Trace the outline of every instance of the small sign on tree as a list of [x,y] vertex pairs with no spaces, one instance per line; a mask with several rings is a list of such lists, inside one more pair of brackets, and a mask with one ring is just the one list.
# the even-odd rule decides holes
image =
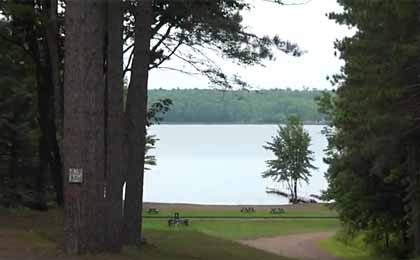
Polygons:
[[69,183],[82,183],[83,181],[83,169],[81,168],[70,168],[69,171]]

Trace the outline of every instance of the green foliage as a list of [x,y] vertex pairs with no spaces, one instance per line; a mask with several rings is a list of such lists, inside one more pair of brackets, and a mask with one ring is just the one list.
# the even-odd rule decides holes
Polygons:
[[254,91],[222,91],[211,89],[173,89],[169,90],[160,89],[156,90],[149,90],[149,102],[153,103],[162,99],[167,98],[173,102],[171,108],[165,115],[162,122],[167,123],[249,123],[253,124],[264,123],[286,123],[288,115],[297,115],[302,119],[304,123],[311,124],[324,123],[324,115],[318,112],[314,98],[320,95],[323,92],[316,90],[305,90],[301,91],[286,89],[278,89]]
[[150,151],[154,149],[156,142],[160,139],[157,139],[155,135],[148,135],[147,133],[146,137],[145,156],[145,170],[150,170],[149,166],[155,166],[157,163],[156,157],[155,156],[150,154]]
[[309,148],[311,139],[308,133],[304,130],[301,122],[299,118],[295,116],[290,116],[286,125],[287,126],[280,126],[277,132],[277,136],[272,137],[272,141],[263,146],[267,150],[272,151],[276,158],[266,162],[268,169],[262,175],[263,178],[271,178],[278,182],[286,183],[290,193],[291,200],[294,204],[298,202],[297,186],[299,181],[309,182],[310,172],[311,169],[316,169],[316,167],[312,165],[313,158],[312,156],[313,152]]
[[[413,172],[418,172],[419,154],[412,148],[418,146],[418,95],[418,58],[420,51],[418,24],[419,10],[415,1],[354,1],[338,0],[345,12],[329,14],[331,18],[344,25],[353,26],[358,29],[354,36],[336,42],[336,47],[340,52],[340,57],[346,62],[341,74],[335,76],[330,80],[338,87],[335,95],[324,94],[318,101],[321,111],[326,114],[331,125],[326,131],[329,142],[326,161],[330,166],[326,175],[329,185],[326,194],[327,198],[335,200],[335,206],[341,218],[350,228],[351,232],[363,231],[369,238],[368,244],[381,243],[400,257],[407,255],[407,251],[412,249],[414,233],[410,233],[409,227],[413,225],[411,212],[413,208],[418,208],[419,202],[408,189],[418,191],[419,186],[413,177]],[[398,245],[399,249],[391,248],[393,244]]]
[[[172,104],[171,100],[166,98],[162,98],[153,102],[148,108],[147,117],[147,126],[149,127],[154,124],[159,124],[163,120],[163,116],[169,111]],[[146,132],[145,161],[145,170],[150,170],[150,166],[154,166],[158,163],[155,155],[150,155],[150,151],[154,149],[156,143],[159,139],[155,135],[151,135]]]
[[34,188],[32,182],[34,178],[34,174],[28,171],[37,170],[36,165],[39,130],[37,119],[37,97],[35,94],[34,79],[30,72],[33,68],[25,55],[20,52],[16,47],[8,42],[2,41],[0,37],[0,111],[2,111],[0,118],[0,205],[12,206],[15,207],[22,203],[25,196],[27,197]]

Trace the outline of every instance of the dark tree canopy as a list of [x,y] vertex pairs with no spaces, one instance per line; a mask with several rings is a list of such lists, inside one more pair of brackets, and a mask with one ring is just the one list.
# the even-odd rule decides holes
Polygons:
[[355,35],[337,42],[336,47],[340,52],[340,57],[346,62],[341,74],[333,76],[331,80],[338,87],[335,96],[327,94],[319,99],[320,108],[322,112],[326,113],[331,122],[331,127],[326,131],[329,139],[328,157],[324,160],[330,165],[326,175],[329,185],[326,195],[336,201],[336,207],[343,221],[354,231],[365,231],[371,243],[385,250],[391,250],[400,257],[415,248],[417,253],[419,243],[418,208],[418,181],[419,155],[417,149],[419,141],[418,128],[419,58],[420,54],[419,33],[419,8],[416,1],[351,1],[339,0],[345,12],[329,14],[331,18],[344,25],[358,28]]

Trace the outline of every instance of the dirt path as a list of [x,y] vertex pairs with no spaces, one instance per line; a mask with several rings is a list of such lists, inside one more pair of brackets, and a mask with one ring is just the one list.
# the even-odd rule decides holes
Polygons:
[[339,258],[332,256],[325,252],[320,249],[318,243],[321,240],[325,239],[334,235],[334,232],[321,232],[317,233],[296,234],[266,238],[260,238],[253,240],[243,240],[239,241],[240,243],[263,250],[276,254],[287,257],[305,260],[344,260]]
[[47,260],[52,258],[42,256],[42,252],[34,248],[35,246],[27,243],[23,243],[26,241],[24,239],[20,238],[16,231],[0,230],[0,260],[15,260],[19,259],[32,260],[41,260],[39,259]]

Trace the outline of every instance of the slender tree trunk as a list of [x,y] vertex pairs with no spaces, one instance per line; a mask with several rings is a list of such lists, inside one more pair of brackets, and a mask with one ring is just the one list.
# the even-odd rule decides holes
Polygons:
[[126,182],[126,196],[124,205],[125,243],[140,245],[142,238],[142,215],[143,193],[144,169],[145,141],[147,114],[147,93],[148,73],[150,57],[150,44],[152,17],[152,0],[140,0],[135,15],[135,40],[134,55],[130,85],[128,91],[126,112],[127,116],[128,156]]
[[60,64],[59,43],[58,7],[58,0],[45,0],[45,17],[48,17],[44,28],[46,37],[46,41],[48,53],[48,65],[44,74],[48,77],[49,87],[51,90],[52,100],[49,105],[50,113],[54,115],[53,120],[55,124],[55,129],[51,129],[51,132],[55,131],[55,134],[51,136],[51,144],[49,149],[54,156],[50,158],[50,167],[51,167],[54,180],[56,193],[56,201],[59,206],[63,206],[63,182],[62,147],[63,125],[63,82],[60,73],[62,69]]
[[419,176],[420,174],[419,169],[417,169],[411,181],[413,181],[413,185],[415,185],[416,189],[414,197],[412,203],[411,201],[412,207],[412,230],[414,241],[414,252],[416,257],[420,257],[420,190],[419,192],[420,186],[420,180]]
[[18,206],[21,202],[19,200],[18,190],[17,177],[17,163],[16,142],[16,137],[14,136],[11,141],[10,154],[9,167],[8,171],[9,175],[8,187],[8,191],[6,194],[7,199],[8,203],[8,207],[14,208]]
[[[39,122],[41,134],[45,139],[48,151],[48,157],[47,159],[50,166],[51,172],[56,193],[56,201],[59,206],[63,206],[63,187],[62,168],[62,164],[56,133],[54,110],[54,99],[53,86],[48,80],[48,69],[38,62],[37,69],[38,102],[39,112]],[[35,53],[39,53],[39,49],[35,49]]]
[[408,157],[409,165],[409,180],[410,180],[408,188],[408,205],[411,218],[411,223],[410,232],[413,239],[414,245],[414,253],[416,257],[420,255],[420,171],[418,167],[419,166],[417,162],[418,158],[418,153],[417,148],[414,143],[409,149]]
[[123,27],[123,12],[121,0],[108,0],[107,13],[107,41],[106,79],[105,100],[105,146],[106,184],[106,205],[107,211],[106,238],[107,249],[114,252],[120,251],[122,247],[122,209],[123,163],[122,159],[123,145],[123,119],[124,115],[123,92],[123,35],[122,31]]
[[295,179],[294,182],[294,203],[297,203],[298,199],[297,192],[297,179]]
[[45,0],[45,6],[44,15],[47,19],[45,26],[45,31],[46,39],[48,46],[48,51],[51,71],[50,72],[51,80],[54,87],[54,104],[55,116],[56,128],[58,132],[59,136],[62,136],[63,120],[63,83],[60,76],[60,66],[59,43],[59,37],[58,14],[58,0]]
[[408,233],[408,229],[407,225],[404,224],[401,230],[401,235],[400,233],[401,238],[401,242],[402,241],[404,245],[409,245],[410,238],[409,237]]
[[[411,203],[413,204],[417,204],[412,206],[412,231],[414,242],[414,248],[415,256],[418,257],[420,256],[420,211],[419,207],[420,207],[418,204],[420,203],[419,196],[417,195],[415,200]],[[420,184],[418,176],[415,180],[415,185],[419,187]]]
[[[415,192],[414,201],[410,203],[413,205],[412,208],[413,213],[412,220],[413,224],[412,228],[414,240],[414,251],[416,257],[420,257],[420,169],[418,161],[420,154],[418,148],[415,143],[413,147],[415,157],[413,157],[415,167],[414,167],[412,175],[412,180],[415,186]],[[416,69],[413,74],[414,76],[411,83],[418,86],[420,83],[420,56],[417,55],[414,68]],[[417,15],[417,37],[420,35],[420,0],[416,0],[417,9],[416,7]],[[418,112],[418,104],[416,104],[416,109]],[[419,43],[417,38],[417,45]]]
[[[63,184],[62,161],[57,136],[55,101],[55,88],[59,83],[58,44],[57,39],[58,31],[50,29],[49,21],[49,15],[46,14],[47,25],[34,24],[35,31],[30,34],[30,48],[36,69],[38,93],[39,121],[41,132],[45,139],[48,150],[48,160],[56,193],[56,201],[59,206],[63,206]],[[45,4],[46,13],[52,6],[52,2],[48,0]],[[34,16],[39,14],[35,13],[34,7]]]
[[[66,30],[65,56],[64,113],[64,141],[63,146],[64,150],[65,188],[65,220],[64,224],[65,234],[65,251],[72,254],[102,251],[104,250],[104,218],[103,213],[104,189],[104,178],[105,172],[104,163],[104,142],[105,138],[104,131],[104,97],[105,93],[104,66],[105,55],[103,46],[104,42],[105,8],[105,2],[101,0],[92,0],[88,1],[67,1],[65,22]],[[82,183],[73,183],[69,181],[70,173],[82,173]]]
[[387,231],[385,231],[385,249],[388,250],[389,248],[389,232]]
[[39,165],[38,172],[35,181],[36,185],[35,208],[39,210],[46,210],[47,208],[46,191],[46,178],[48,171],[48,149],[45,138],[42,135],[39,140]]

